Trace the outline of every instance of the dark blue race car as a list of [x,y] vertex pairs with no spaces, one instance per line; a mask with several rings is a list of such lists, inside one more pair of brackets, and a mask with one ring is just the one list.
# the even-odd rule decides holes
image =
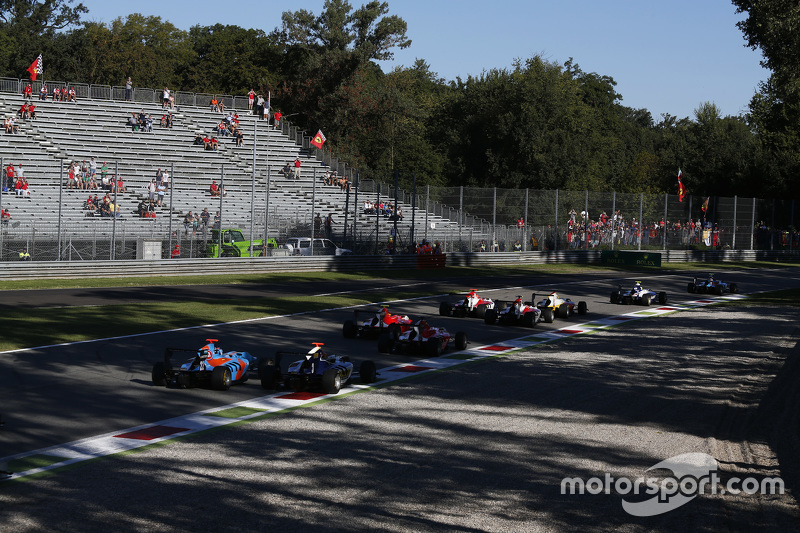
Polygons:
[[[353,371],[355,367],[348,357],[329,354],[322,350],[323,343],[311,343],[315,346],[305,354],[294,352],[277,352],[276,356],[271,365],[273,372],[265,372],[261,374],[261,384],[266,389],[276,389],[282,386],[298,391],[320,390],[327,394],[337,394],[341,388],[348,385],[354,377],[358,376],[361,383],[369,384],[377,380],[376,364],[368,359],[360,363],[358,372]],[[298,356],[302,358],[291,363],[286,373],[282,374],[280,370],[281,359],[286,356]]]
[[687,290],[690,293],[704,293],[720,295],[727,293],[738,293],[738,286],[735,282],[729,284],[716,279],[714,274],[710,274],[704,279],[699,279],[695,277],[692,282],[688,283]]

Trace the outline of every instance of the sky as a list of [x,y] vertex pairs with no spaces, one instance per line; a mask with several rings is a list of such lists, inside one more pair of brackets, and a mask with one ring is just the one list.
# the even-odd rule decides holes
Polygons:
[[[693,118],[695,109],[707,101],[716,104],[723,116],[744,114],[759,82],[767,80],[770,72],[760,66],[761,52],[747,48],[736,23],[744,18],[728,0],[420,0],[387,0],[390,15],[397,15],[407,22],[411,47],[396,51],[393,61],[380,63],[385,73],[397,66],[411,67],[418,58],[426,61],[434,73],[448,81],[478,75],[487,70],[511,68],[513,61],[540,55],[546,60],[562,64],[571,58],[585,72],[608,76],[617,81],[616,90],[622,97],[621,104],[632,108],[649,110],[657,123],[663,114]],[[134,1],[80,0],[90,11],[83,19],[106,23],[134,12],[158,16],[185,31],[194,25],[209,26],[217,23],[271,31],[281,25],[281,13],[303,9],[319,15],[325,0],[236,0],[232,7],[213,0]],[[350,0],[351,6],[360,7],[366,0]]]

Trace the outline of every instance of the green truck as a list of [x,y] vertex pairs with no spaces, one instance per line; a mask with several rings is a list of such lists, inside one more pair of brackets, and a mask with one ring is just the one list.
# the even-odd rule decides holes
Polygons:
[[[211,232],[211,238],[206,247],[206,257],[251,257],[250,251],[251,241],[245,238],[243,231],[239,229],[222,229],[222,243],[221,254],[219,249],[220,239],[220,230],[214,228]],[[252,240],[253,256],[257,257],[263,256],[265,252],[264,239]],[[274,238],[270,238],[267,242],[270,248],[277,248],[277,243]]]

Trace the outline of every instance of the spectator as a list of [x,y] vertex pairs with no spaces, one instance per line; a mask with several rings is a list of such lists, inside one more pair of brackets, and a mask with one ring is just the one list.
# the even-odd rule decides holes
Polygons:
[[[53,101],[61,101],[62,99],[61,93],[61,89],[57,86],[53,88]],[[65,97],[66,95],[66,88],[65,90]]]
[[210,150],[212,149],[211,144],[211,140],[208,136],[204,136],[203,139],[204,149],[206,150]]
[[47,99],[47,92],[48,94],[47,86],[43,84],[41,88],[40,89],[39,94],[40,100],[44,100],[43,101]]
[[208,211],[208,207],[204,208],[200,215],[200,218],[202,223],[203,231],[207,230],[210,219],[210,214]]
[[314,224],[314,236],[318,236],[320,234],[321,224],[322,226],[322,221],[319,214],[317,213],[315,217],[313,222]]
[[13,117],[10,117],[11,128],[11,132],[15,134],[19,134],[19,126],[16,121],[16,118],[12,116]]
[[219,110],[219,103],[218,99],[214,96],[212,96],[210,103],[210,108],[212,112],[218,112]]
[[259,116],[263,113],[263,109],[265,102],[263,95],[259,94],[258,94],[256,98],[256,106],[255,111],[257,116]]
[[137,118],[137,122],[139,126],[139,130],[144,132],[147,124],[147,116],[143,109],[142,109],[139,114]]
[[214,217],[213,224],[213,228],[216,229],[220,229],[221,225],[221,218],[220,213],[221,212],[217,211]]
[[163,181],[157,185],[157,194],[158,198],[157,203],[158,206],[163,206],[164,197],[166,192],[166,188],[163,182]]
[[10,116],[6,116],[4,120],[4,125],[5,133],[9,134],[13,132],[12,128]]
[[325,223],[325,227],[326,237],[329,239],[333,238],[332,237],[333,215],[333,213],[329,213],[328,217],[326,217]]
[[281,169],[281,172],[287,180],[289,177],[292,173],[291,164],[287,162],[285,166]]
[[188,236],[190,231],[194,232],[194,217],[192,211],[188,211],[184,218],[185,236]]
[[170,258],[175,259],[180,257],[180,246],[176,243],[172,250],[170,256]]
[[224,113],[225,107],[224,101],[219,99],[218,106],[219,111]]
[[155,178],[153,178],[147,187],[148,197],[149,201],[151,202],[155,202],[156,188],[157,187]]
[[33,119],[37,119],[37,115],[35,106],[31,102],[28,106],[28,114],[29,118]]
[[139,127],[139,125],[136,114],[135,112],[131,112],[131,116],[129,117],[127,121],[129,126],[130,126],[132,131],[137,131]]
[[144,218],[147,216],[148,208],[148,204],[146,200],[142,199],[139,204],[137,208],[137,211],[140,218]]
[[220,194],[218,185],[217,185],[215,180],[212,180],[212,182],[209,188],[210,195],[213,197],[218,197]]
[[210,143],[211,149],[216,151],[218,149],[218,145],[219,143],[217,138],[216,137],[212,137],[210,140]]
[[132,90],[133,88],[132,81],[131,77],[128,77],[125,84],[125,100],[127,101],[131,101],[132,99]]
[[30,83],[29,82],[23,90],[23,94],[22,92],[24,98],[30,101],[32,98],[32,87]]
[[298,180],[300,179],[301,169],[301,160],[297,157],[294,162],[294,179]]
[[169,89],[165,85],[162,95],[162,108],[167,108],[170,104],[170,98],[171,94]]
[[165,169],[162,173],[162,182],[165,187],[168,192],[170,188],[170,176],[169,172]]
[[94,211],[96,206],[94,204],[92,195],[90,194],[84,204],[83,209],[86,210]]
[[235,133],[234,134],[235,144],[238,148],[239,147],[243,146],[243,133],[237,128]]
[[153,130],[153,119],[152,117],[149,113],[146,118],[145,125],[145,130],[143,131],[152,132]]
[[118,176],[114,177],[112,176],[113,180],[114,178],[116,182],[116,192],[121,193],[126,193],[127,191],[123,181],[122,178]]
[[29,115],[27,103],[23,102],[23,103],[18,112],[19,117],[23,119],[27,119]]
[[4,226],[8,226],[9,222],[12,217],[9,210],[4,209],[0,209],[0,221]]
[[27,249],[24,250],[20,252],[19,253],[19,260],[22,261],[30,261],[31,257]]
[[104,161],[100,170],[101,178],[104,181],[108,174],[108,167],[106,162]]
[[69,101],[74,102],[76,102],[76,92],[74,87],[70,87],[69,92]]
[[256,94],[252,87],[248,94],[248,115],[252,115],[255,98]]
[[217,126],[216,126],[214,131],[215,131],[220,135],[225,136],[229,134],[230,133],[228,127],[224,122],[225,121],[220,121]]
[[275,129],[279,129],[280,127],[280,121],[282,116],[283,116],[279,109],[274,114],[274,125]]
[[13,186],[14,182],[14,178],[16,175],[15,169],[13,163],[9,163],[8,167],[5,168],[6,174],[6,181],[3,185],[3,191],[8,192]]
[[204,138],[201,134],[197,133],[194,138],[193,144],[196,145],[204,145],[205,143]]

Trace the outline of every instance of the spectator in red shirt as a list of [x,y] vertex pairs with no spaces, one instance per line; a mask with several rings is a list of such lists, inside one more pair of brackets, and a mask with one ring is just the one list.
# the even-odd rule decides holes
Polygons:
[[279,129],[279,125],[282,115],[282,114],[278,109],[274,114],[274,125],[275,129]]

